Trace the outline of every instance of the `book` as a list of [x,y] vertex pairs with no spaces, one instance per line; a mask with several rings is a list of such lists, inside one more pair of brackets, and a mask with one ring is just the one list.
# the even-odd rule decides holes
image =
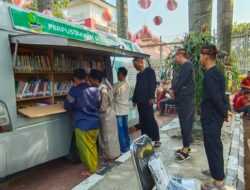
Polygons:
[[47,80],[38,79],[40,80],[34,79],[36,80],[32,80],[26,81],[20,80],[15,82],[16,84],[16,98],[20,99],[25,98],[36,97],[47,96],[51,96],[51,81]]
[[89,68],[90,63],[89,62],[87,59],[80,56],[76,57],[77,56],[68,55],[61,53],[63,54],[56,54],[54,57],[54,72],[69,73],[73,72],[76,69],[82,68],[83,69]]
[[18,72],[47,72],[51,71],[51,65],[49,61],[49,57],[46,55],[18,55],[17,58],[17,62],[14,68],[15,71]]
[[56,81],[54,85],[54,91],[55,95],[66,95],[69,91],[72,86],[73,86],[73,82],[71,81]]

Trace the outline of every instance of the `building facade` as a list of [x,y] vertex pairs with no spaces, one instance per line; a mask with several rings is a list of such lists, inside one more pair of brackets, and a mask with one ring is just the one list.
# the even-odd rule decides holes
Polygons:
[[[100,31],[108,32],[116,34],[117,32],[117,24],[116,7],[113,5],[103,0],[72,0],[69,5],[67,9],[64,10],[65,17],[70,21],[75,23],[77,24],[84,25],[93,29]],[[109,17],[110,20],[105,19],[105,16]]]

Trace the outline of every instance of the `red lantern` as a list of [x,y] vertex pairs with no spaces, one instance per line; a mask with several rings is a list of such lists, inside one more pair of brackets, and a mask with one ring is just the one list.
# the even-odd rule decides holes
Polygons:
[[138,0],[138,2],[139,6],[143,9],[148,9],[151,5],[152,4],[151,0]]
[[109,9],[107,7],[105,10],[104,8],[103,14],[104,15],[102,15],[104,20],[107,22],[111,22],[112,20],[112,15]]
[[12,0],[12,3],[18,6],[20,6],[22,2],[22,0]]
[[16,5],[17,6],[24,8],[28,8],[31,7],[31,6],[33,2],[32,0],[12,0],[12,3]]
[[177,8],[178,4],[177,4],[176,0],[168,0],[167,4],[167,8],[171,11],[173,11]]
[[95,20],[91,18],[88,18],[84,20],[84,24],[85,26],[90,28],[95,29],[96,25],[96,24]]
[[158,26],[162,24],[162,20],[163,20],[161,16],[155,16],[153,22],[154,20],[154,24]]

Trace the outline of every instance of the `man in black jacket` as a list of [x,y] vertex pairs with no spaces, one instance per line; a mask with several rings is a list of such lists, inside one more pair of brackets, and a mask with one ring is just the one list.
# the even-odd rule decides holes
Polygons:
[[133,101],[134,105],[137,105],[138,110],[139,114],[139,119],[141,127],[142,133],[148,135],[155,143],[155,147],[159,147],[160,143],[159,128],[154,116],[153,103],[154,105],[156,86],[156,76],[154,70],[150,67],[145,68],[144,59],[140,58],[135,58],[133,61],[135,69],[140,72],[137,75],[136,84],[134,93],[132,101]]
[[191,151],[190,147],[192,139],[192,131],[194,116],[195,109],[194,98],[194,75],[193,66],[192,62],[188,59],[188,56],[185,49],[178,49],[176,53],[176,63],[181,66],[179,72],[172,85],[173,95],[175,99],[177,111],[180,123],[182,138],[183,148],[180,149],[176,151],[176,157],[179,161],[183,161],[190,158],[190,151]]
[[227,120],[228,107],[225,92],[225,80],[223,75],[216,66],[216,58],[217,50],[214,45],[207,45],[202,47],[200,61],[205,70],[203,82],[203,94],[201,106],[201,119],[203,131],[205,149],[208,161],[210,171],[211,175],[214,180],[212,183],[204,184],[202,188],[204,190],[213,189],[218,190],[225,189],[224,184],[224,180],[225,176],[224,171],[223,146],[221,139],[221,130],[225,119]]

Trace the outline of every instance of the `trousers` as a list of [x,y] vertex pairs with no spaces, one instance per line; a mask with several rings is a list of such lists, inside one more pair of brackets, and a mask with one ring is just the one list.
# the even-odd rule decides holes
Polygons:
[[223,123],[223,119],[219,120],[214,118],[210,118],[209,120],[202,121],[203,134],[204,138],[204,144],[206,155],[207,155],[208,163],[211,175],[215,180],[223,180],[225,177],[224,168],[223,149],[223,145],[221,139],[221,130]]
[[130,146],[130,139],[128,129],[128,117],[127,115],[119,116],[121,115],[115,117],[117,117],[118,137],[119,135],[120,149],[122,153],[124,153],[128,151]]
[[159,128],[154,116],[154,114],[153,105],[151,105],[148,103],[140,103],[138,104],[137,104],[139,116],[139,121],[142,128],[141,129],[142,134],[145,134],[150,137],[152,141],[160,141]]
[[191,98],[183,98],[180,102],[179,100],[177,104],[176,102],[176,107],[179,119],[181,130],[182,137],[183,147],[190,147],[192,140],[192,130],[194,119],[195,108],[193,99]]

